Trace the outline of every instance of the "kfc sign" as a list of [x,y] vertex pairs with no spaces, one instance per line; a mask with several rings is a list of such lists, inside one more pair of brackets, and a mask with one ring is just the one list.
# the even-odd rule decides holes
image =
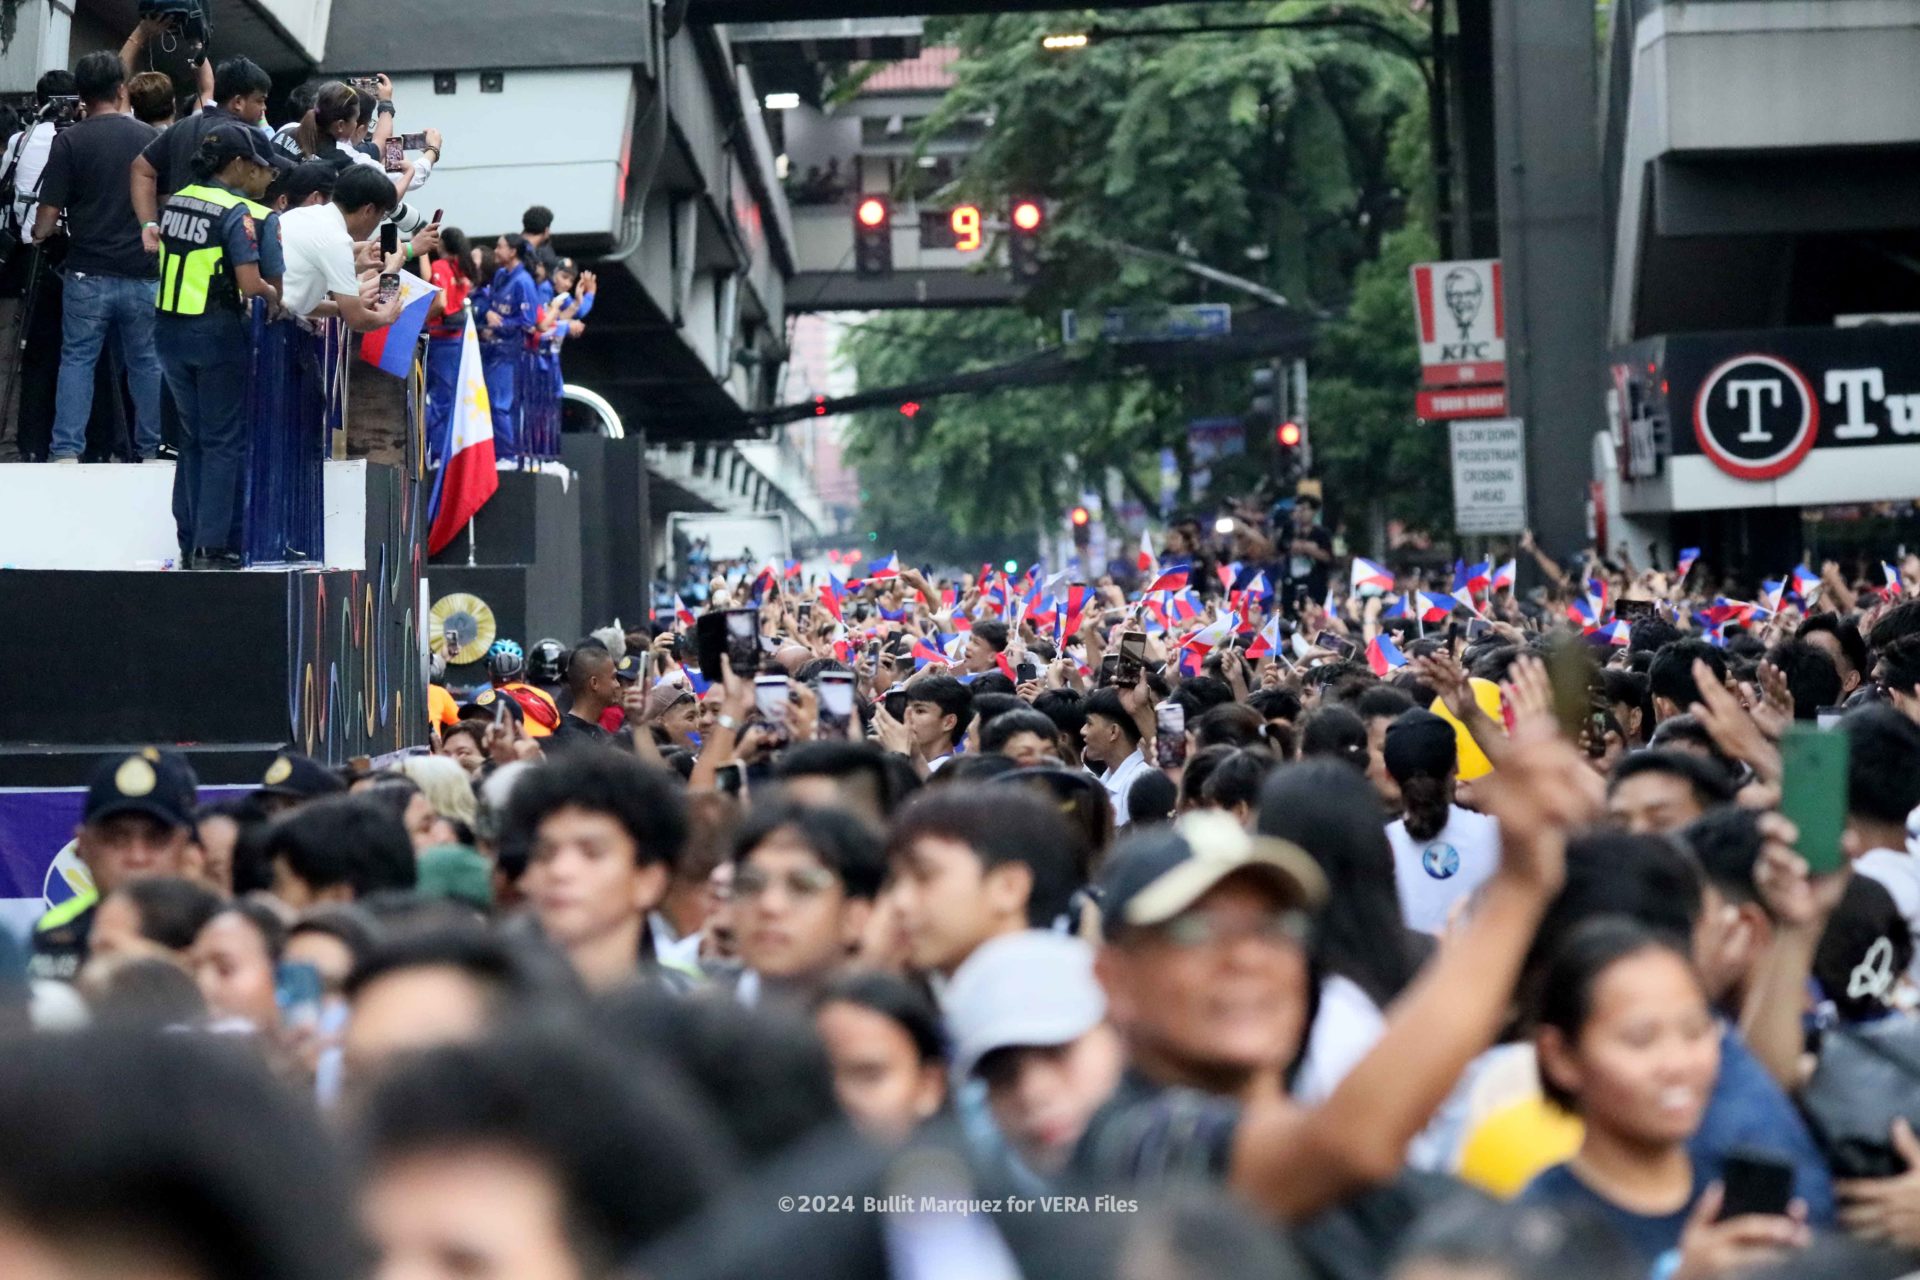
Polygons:
[[1813,447],[1818,435],[1819,411],[1811,385],[1800,369],[1769,355],[1745,354],[1720,362],[1702,381],[1694,401],[1693,418],[1696,439],[1703,453],[1720,469],[1740,479],[1755,481],[1773,479],[1795,468]]
[[1505,335],[1501,264],[1497,259],[1418,264],[1411,269],[1424,383],[1431,385],[1496,384],[1504,381]]

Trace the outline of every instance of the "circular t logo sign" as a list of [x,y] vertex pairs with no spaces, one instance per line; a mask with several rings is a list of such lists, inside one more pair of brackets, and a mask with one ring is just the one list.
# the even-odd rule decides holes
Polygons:
[[1754,481],[1774,479],[1794,469],[1813,447],[1818,433],[1818,406],[1810,384],[1801,372],[1778,358],[1749,353],[1729,359],[1713,369],[1702,382],[1693,409],[1694,430],[1701,449],[1716,466],[1739,479]]

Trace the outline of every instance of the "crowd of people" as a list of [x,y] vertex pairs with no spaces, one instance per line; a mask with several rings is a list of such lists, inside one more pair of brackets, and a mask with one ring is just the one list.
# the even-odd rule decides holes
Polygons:
[[170,20],[148,16],[118,53],[98,50],[40,77],[35,116],[12,135],[0,163],[11,252],[0,287],[25,338],[18,371],[17,453],[23,461],[175,461],[174,510],[181,568],[231,569],[243,564],[249,389],[256,304],[270,323],[309,329],[334,318],[356,333],[391,325],[407,300],[398,278],[408,271],[435,284],[427,349],[431,459],[444,459],[462,333],[471,313],[479,327],[499,457],[557,457],[560,415],[559,345],[582,332],[596,292],[595,278],[551,246],[552,212],[536,205],[487,251],[417,207],[444,150],[438,130],[401,134],[392,82],[386,75],[303,83],[286,94],[277,129],[268,120],[274,80],[246,57],[196,59],[194,85],[177,85],[165,72],[137,70],[150,44],[170,31]]
[[[1728,596],[1734,578],[1688,554],[1670,571],[1594,556],[1574,564],[1463,563],[1446,584],[1334,555],[1309,501],[1272,526],[1245,512],[1224,535],[1178,520],[1129,583],[993,571],[938,577],[885,559],[850,583],[771,566],[711,582],[707,609],[664,612],[657,626],[493,647],[483,688],[431,687],[431,753],[346,768],[279,754],[251,792],[202,804],[185,757],[159,746],[104,760],[88,791],[76,848],[93,888],[48,912],[7,982],[0,1073],[0,1272],[103,1275],[157,1257],[178,1277],[1047,1276],[1472,1278],[1907,1275],[1920,1255],[1920,1030],[1914,995],[1920,881],[1907,826],[1920,801],[1920,560],[1865,581],[1832,563]],[[1809,733],[1846,760],[1808,789]]]

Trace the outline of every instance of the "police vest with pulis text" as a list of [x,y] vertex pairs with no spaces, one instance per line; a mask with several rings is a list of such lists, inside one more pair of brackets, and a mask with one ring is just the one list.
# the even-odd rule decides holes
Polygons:
[[235,313],[241,310],[242,302],[218,227],[230,209],[239,206],[253,219],[265,219],[270,210],[242,195],[216,186],[194,184],[181,189],[164,203],[159,222],[160,237],[158,311],[187,317],[207,314],[215,305]]

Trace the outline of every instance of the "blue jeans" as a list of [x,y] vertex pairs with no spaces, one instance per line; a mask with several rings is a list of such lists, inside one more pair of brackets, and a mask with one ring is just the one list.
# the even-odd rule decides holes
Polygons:
[[109,334],[116,339],[125,365],[135,407],[137,453],[144,458],[153,457],[161,441],[160,408],[161,371],[155,345],[155,281],[75,271],[66,276],[63,315],[63,338],[51,448],[52,458],[79,457],[85,449],[88,422],[92,407],[96,365]]
[[156,326],[157,347],[168,386],[180,413],[179,459],[176,468],[173,503],[180,545],[186,549],[242,550],[240,530],[248,454],[246,415],[251,349],[247,327],[235,316],[209,315],[198,317],[165,317]]

